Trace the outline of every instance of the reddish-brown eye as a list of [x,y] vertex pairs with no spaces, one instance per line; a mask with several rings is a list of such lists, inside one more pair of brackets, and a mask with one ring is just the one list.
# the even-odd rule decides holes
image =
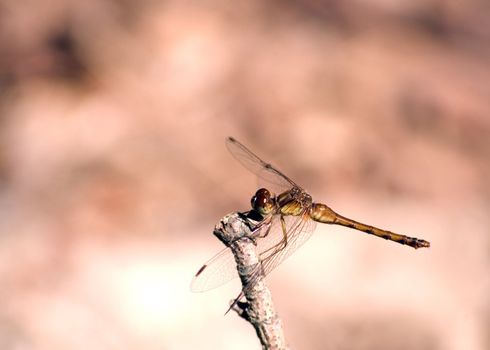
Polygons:
[[253,209],[261,213],[263,213],[267,212],[268,208],[270,205],[271,199],[271,195],[269,191],[267,189],[261,188],[255,194],[252,198],[251,201],[251,205]]

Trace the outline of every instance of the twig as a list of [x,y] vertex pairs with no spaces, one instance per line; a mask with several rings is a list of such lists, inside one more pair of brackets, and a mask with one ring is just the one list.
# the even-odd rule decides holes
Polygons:
[[[233,213],[227,215],[216,225],[214,233],[224,244],[230,248],[234,255],[238,271],[242,284],[242,291],[230,307],[241,317],[252,324],[256,331],[262,345],[262,350],[285,350],[289,349],[286,343],[281,321],[274,308],[271,294],[267,287],[262,273],[259,273],[259,279],[257,276],[258,269],[261,269],[261,264],[256,250],[256,246],[253,237],[253,224],[246,216],[240,213]],[[241,297],[245,297],[246,301],[240,301]],[[249,284],[253,277],[253,285]]]

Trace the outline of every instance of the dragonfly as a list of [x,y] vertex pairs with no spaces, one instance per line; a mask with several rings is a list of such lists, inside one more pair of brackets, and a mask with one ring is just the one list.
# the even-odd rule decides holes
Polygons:
[[[264,161],[245,146],[232,137],[228,137],[225,144],[233,157],[237,160],[247,169],[256,175],[260,181],[268,186],[257,190],[251,201],[251,210],[245,214],[254,224],[253,237],[262,267],[257,272],[257,278],[252,279],[245,288],[253,288],[254,280],[267,275],[293,253],[309,239],[315,229],[317,223],[340,225],[417,249],[430,247],[430,243],[422,239],[399,234],[355,221],[337,213],[325,204],[313,202],[312,198],[306,191],[273,165]],[[195,275],[191,283],[191,290],[195,292],[204,292],[223,285],[238,276],[234,256],[229,248],[224,248],[202,266]]]

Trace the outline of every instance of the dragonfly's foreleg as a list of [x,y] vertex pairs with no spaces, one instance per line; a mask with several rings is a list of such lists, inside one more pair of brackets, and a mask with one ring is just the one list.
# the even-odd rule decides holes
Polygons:
[[[276,250],[281,243],[280,241],[280,243],[273,246],[261,252],[259,255],[261,262],[265,259],[269,258],[270,257],[278,251]],[[260,238],[264,238],[268,236],[270,233],[272,226],[273,225],[268,225],[268,226],[264,233],[262,235],[262,233],[256,236],[256,237]],[[267,254],[271,251],[274,251],[270,254]]]
[[[286,247],[287,243],[287,232],[286,223],[283,216],[281,214],[280,218],[281,228],[283,235],[283,239],[282,237],[281,241],[265,250],[260,253],[260,258],[261,260],[266,259],[272,256]],[[259,232],[259,234],[254,238],[264,238],[268,236],[271,230],[272,226],[273,225],[268,225],[268,226],[264,233]],[[267,224],[271,223],[267,222]]]
[[275,245],[265,250],[259,254],[261,261],[271,258],[274,255],[280,251],[285,248],[285,247],[281,241]]
[[[271,230],[272,225],[270,224],[270,220],[265,221],[264,219],[264,221],[260,223],[257,225],[256,226],[254,230],[255,231],[257,232],[257,235],[254,235],[255,238],[264,238],[268,236]],[[264,227],[267,226],[267,227],[264,231]]]

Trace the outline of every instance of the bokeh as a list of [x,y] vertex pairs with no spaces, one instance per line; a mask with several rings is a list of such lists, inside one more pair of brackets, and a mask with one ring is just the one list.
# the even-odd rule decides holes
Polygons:
[[345,228],[319,225],[313,237],[267,278],[292,349],[490,350],[490,4],[483,0],[379,1],[304,0],[292,1],[138,1],[2,0],[0,8],[0,348],[8,350],[109,349],[258,349],[260,345],[251,326],[232,313],[222,316],[241,288],[237,281],[207,293],[191,294],[188,286],[197,269],[224,246],[211,234],[215,223],[228,212],[248,209],[257,180],[227,153],[223,140],[231,134],[307,189],[315,199],[356,220],[431,241],[431,248],[416,250]]

